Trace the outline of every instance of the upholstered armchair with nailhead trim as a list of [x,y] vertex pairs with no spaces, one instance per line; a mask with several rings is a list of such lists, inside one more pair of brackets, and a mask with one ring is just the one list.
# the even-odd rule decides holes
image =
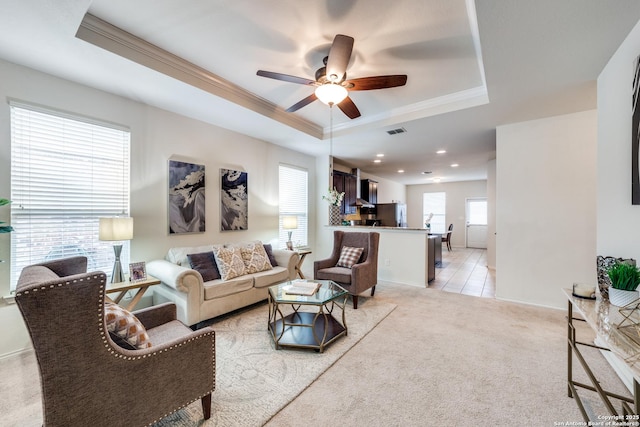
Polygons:
[[87,257],[74,257],[26,267],[19,278],[16,291],[16,300],[30,334],[39,367],[42,393],[44,426],[147,426],[201,398],[205,420],[210,417],[212,393],[215,387],[215,332],[209,327],[194,331],[176,319],[175,305],[169,303],[144,309],[133,313],[146,329],[151,346],[143,349],[126,349],[117,344],[107,330],[104,316],[106,275],[102,272],[86,272]]

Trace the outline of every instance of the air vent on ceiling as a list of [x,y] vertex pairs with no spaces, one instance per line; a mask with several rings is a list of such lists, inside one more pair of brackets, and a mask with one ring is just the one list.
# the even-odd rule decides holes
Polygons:
[[386,132],[390,135],[393,135],[407,132],[405,128],[396,128],[398,129],[389,130]]

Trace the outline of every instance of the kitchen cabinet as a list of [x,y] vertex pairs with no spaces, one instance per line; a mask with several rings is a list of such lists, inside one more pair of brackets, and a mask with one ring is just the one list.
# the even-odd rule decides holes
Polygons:
[[370,179],[362,179],[360,183],[361,189],[361,198],[365,200],[374,205],[378,203],[377,198],[377,188],[378,182]]
[[355,205],[357,193],[357,177],[351,174],[335,170],[333,172],[333,185],[338,192],[344,192],[345,195],[340,206],[340,213],[344,215],[352,214],[356,213],[356,207]]

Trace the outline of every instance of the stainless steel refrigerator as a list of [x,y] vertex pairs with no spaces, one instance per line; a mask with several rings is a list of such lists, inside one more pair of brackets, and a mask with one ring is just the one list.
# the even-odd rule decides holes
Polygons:
[[376,204],[376,220],[380,220],[380,226],[395,227],[407,227],[407,211],[406,204],[402,203],[385,203],[381,204]]

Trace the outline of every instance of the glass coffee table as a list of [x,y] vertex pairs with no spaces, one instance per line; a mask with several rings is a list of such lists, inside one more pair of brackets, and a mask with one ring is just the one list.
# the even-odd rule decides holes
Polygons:
[[[320,352],[324,351],[325,347],[347,333],[347,327],[345,319],[345,307],[349,293],[333,281],[325,280],[294,280],[285,282],[269,287],[269,313],[268,328],[272,335],[277,350],[281,347],[304,348],[314,349]],[[309,285],[318,289],[311,295],[299,295],[296,291],[304,292],[304,286]],[[334,313],[338,308],[342,312],[339,318],[334,317]]]

